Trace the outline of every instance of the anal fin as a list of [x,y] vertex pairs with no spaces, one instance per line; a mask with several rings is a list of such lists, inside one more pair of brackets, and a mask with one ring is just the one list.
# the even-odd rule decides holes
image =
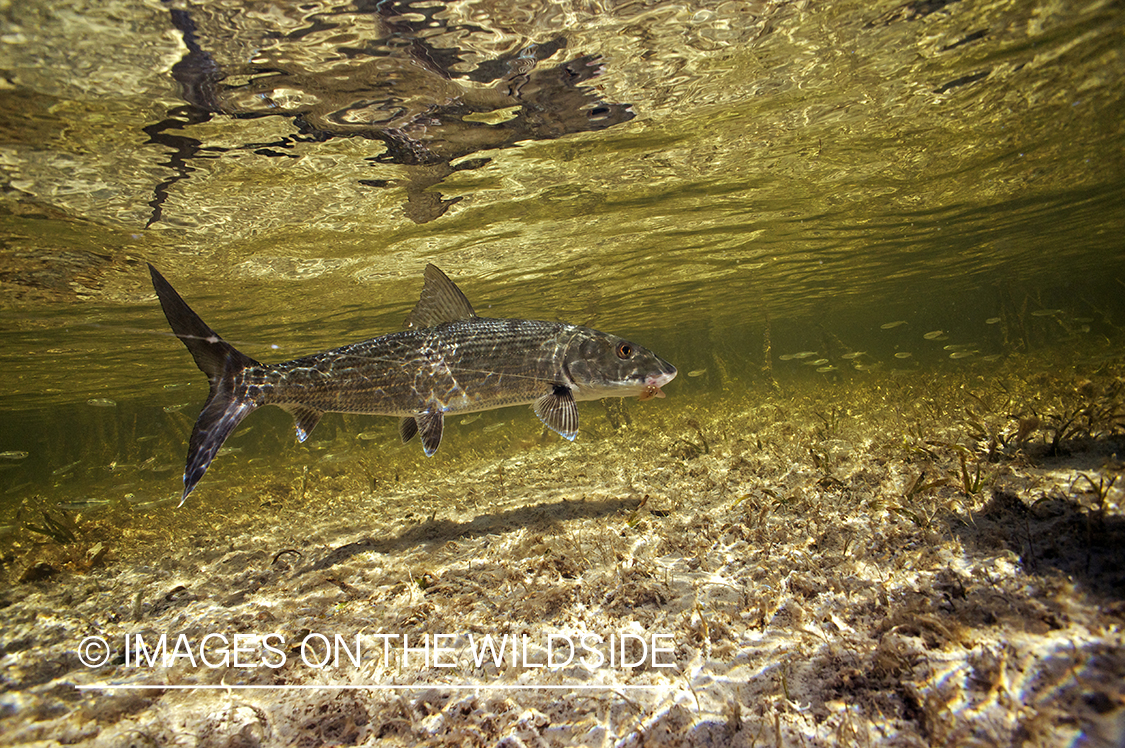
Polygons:
[[556,385],[551,392],[544,395],[534,402],[533,409],[535,413],[545,425],[565,438],[572,441],[576,438],[578,431],[578,412],[577,405],[569,388],[562,385]]
[[313,407],[300,404],[290,403],[279,405],[294,417],[298,441],[304,442],[315,428],[323,415],[323,411]]

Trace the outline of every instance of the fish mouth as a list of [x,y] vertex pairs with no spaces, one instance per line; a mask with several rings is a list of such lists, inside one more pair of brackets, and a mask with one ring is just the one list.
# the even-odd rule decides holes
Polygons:
[[673,366],[667,365],[668,370],[646,378],[644,389],[639,397],[639,401],[643,402],[655,398],[662,398],[666,397],[660,388],[676,377],[677,371]]

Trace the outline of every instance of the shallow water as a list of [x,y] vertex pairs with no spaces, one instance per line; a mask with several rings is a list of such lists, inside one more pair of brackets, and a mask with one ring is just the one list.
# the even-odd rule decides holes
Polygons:
[[[4,314],[0,407],[22,427],[5,430],[0,446],[45,460],[43,442],[76,419],[93,442],[100,422],[138,418],[142,432],[159,430],[159,408],[199,399],[173,396],[162,387],[199,381],[188,359],[168,337],[142,263],[158,265],[212,326],[254,356],[274,361],[397,329],[417,294],[424,262],[437,262],[485,313],[582,322],[645,341],[688,372],[725,350],[761,366],[760,338],[769,318],[774,354],[824,348],[825,337],[893,363],[893,353],[933,354],[924,332],[950,330],[950,344],[978,344],[982,355],[1008,352],[1016,317],[1050,309],[1039,344],[1114,333],[1121,313],[1125,185],[1121,18],[1112,5],[990,4],[553,4],[535,9],[455,3],[441,7],[317,5],[166,4],[154,3],[15,3],[6,7],[3,169]],[[53,470],[83,456],[70,447],[50,460]],[[87,410],[91,398],[113,398],[121,410]],[[902,319],[910,325],[888,333],[880,325]]]
[[[385,494],[403,515],[431,516],[433,498],[401,488],[499,470],[513,486],[525,480],[511,462],[563,449],[525,409],[506,409],[452,425],[436,458],[398,443],[393,419],[328,416],[306,444],[296,444],[288,416],[271,408],[255,414],[237,431],[185,509],[175,512],[188,432],[206,393],[206,381],[167,328],[144,267],[153,262],[214,329],[255,359],[282,360],[399,329],[421,289],[421,269],[433,261],[462,287],[481,315],[567,320],[630,337],[674,363],[681,372],[664,399],[624,408],[584,402],[579,445],[602,476],[635,429],[638,450],[697,450],[709,423],[735,441],[743,410],[767,402],[782,432],[807,433],[867,396],[918,417],[900,427],[906,434],[930,421],[962,424],[940,439],[969,445],[964,403],[950,394],[938,416],[912,410],[926,388],[973,392],[1013,380],[1043,391],[993,408],[991,430],[1011,440],[1028,414],[1065,416],[1053,391],[1077,392],[1091,378],[1112,409],[1125,323],[1125,16],[1113,2],[860,2],[287,3],[30,0],[0,4],[0,368],[0,523],[8,576],[15,580],[49,537],[41,513],[129,529],[110,537],[120,560],[157,551],[162,529],[222,516],[245,495],[312,498],[317,480],[351,498]],[[1078,471],[1110,479],[1120,426],[1111,411],[1085,435],[1110,440],[1097,461],[1068,465],[1071,499]],[[914,480],[913,458],[871,450],[873,460],[905,460],[895,481]],[[631,498],[653,492],[643,470],[627,479]],[[232,537],[268,520],[245,506],[247,522],[226,527]],[[550,493],[540,485],[512,500],[532,504]],[[955,453],[942,453],[943,470],[957,477]],[[495,503],[491,478],[474,496]],[[968,501],[957,517],[981,510]]]

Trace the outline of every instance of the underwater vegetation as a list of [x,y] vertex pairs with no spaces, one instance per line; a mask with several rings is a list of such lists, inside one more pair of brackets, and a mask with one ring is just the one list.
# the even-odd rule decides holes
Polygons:
[[[906,377],[873,371],[824,385],[822,376],[763,369],[632,420],[626,402],[591,411],[588,435],[564,448],[525,419],[502,411],[459,426],[469,449],[435,464],[404,448],[371,457],[370,442],[395,437],[342,420],[286,471],[258,458],[222,468],[195,512],[120,499],[67,509],[36,498],[5,519],[3,592],[6,695],[1,702],[5,741],[58,740],[95,746],[135,736],[147,744],[199,739],[215,745],[442,744],[490,745],[506,737],[557,744],[653,744],[802,745],[815,738],[833,744],[1059,743],[1118,739],[1125,698],[1123,461],[1125,429],[1125,361],[1102,353],[1060,366],[1057,352]],[[458,637],[452,671],[401,657],[327,670],[305,668],[291,649],[285,666],[199,668],[181,660],[153,669],[126,665],[121,656],[98,668],[83,668],[73,654],[77,641],[95,632],[112,642],[133,631],[167,631],[196,637],[213,630],[276,635],[291,643],[312,632],[356,638],[377,651],[380,636],[450,632]],[[537,658],[545,635],[573,632],[668,634],[670,668],[614,669],[579,663],[551,670],[473,662],[466,636],[529,636]],[[335,683],[417,685],[409,691],[74,692],[73,684],[120,683],[264,685]],[[564,686],[560,691],[499,690],[517,684]],[[605,684],[604,693],[565,689],[565,685]],[[479,692],[442,686],[479,683]]]

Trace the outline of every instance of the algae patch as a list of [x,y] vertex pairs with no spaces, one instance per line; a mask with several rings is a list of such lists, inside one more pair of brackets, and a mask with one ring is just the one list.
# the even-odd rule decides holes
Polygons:
[[[1125,706],[1123,462],[1125,369],[1119,360],[1061,366],[1012,357],[999,369],[968,368],[960,376],[862,376],[827,387],[792,381],[688,397],[636,420],[610,410],[578,442],[564,446],[517,429],[502,446],[433,467],[388,447],[385,460],[371,462],[363,438],[337,439],[294,477],[217,483],[193,512],[119,505],[90,508],[74,521],[75,542],[20,529],[6,540],[7,571],[96,538],[109,552],[87,567],[58,565],[46,578],[13,582],[2,594],[5,692],[1,697],[5,741],[57,740],[94,746],[129,740],[201,742],[214,745],[431,744],[667,745],[950,744],[971,740],[1038,745],[1120,743]],[[127,663],[121,641],[162,633],[194,643],[215,632],[260,653],[266,636],[285,657],[281,667],[227,660],[212,668],[182,657],[148,666]],[[584,635],[621,645],[616,665],[590,657],[547,668],[550,643]],[[303,660],[301,647],[314,633],[368,655],[315,668]],[[224,687],[207,691],[76,691],[77,685],[152,683]],[[102,636],[115,649],[106,665],[84,668],[76,648],[88,636]],[[476,658],[485,636],[527,643],[526,658]],[[224,690],[232,686],[413,686],[408,690]]]

